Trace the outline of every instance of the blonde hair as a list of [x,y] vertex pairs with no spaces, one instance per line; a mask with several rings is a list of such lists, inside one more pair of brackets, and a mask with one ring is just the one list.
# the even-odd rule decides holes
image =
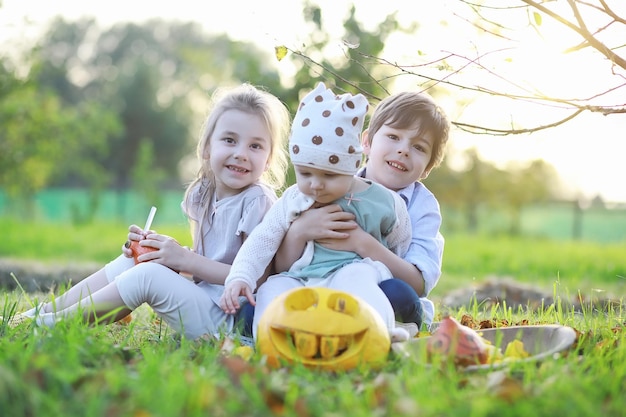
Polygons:
[[195,179],[187,187],[184,198],[184,204],[187,214],[191,221],[200,223],[204,215],[201,211],[198,216],[192,216],[191,212],[193,208],[199,209],[207,205],[215,190],[215,174],[211,169],[209,161],[202,156],[209,145],[217,122],[222,115],[229,110],[237,110],[252,114],[258,115],[264,120],[271,137],[271,147],[266,169],[260,180],[266,185],[275,190],[279,189],[284,185],[286,172],[288,167],[288,156],[286,146],[287,138],[290,125],[290,115],[285,105],[274,95],[250,84],[245,83],[233,88],[219,88],[212,96],[212,104],[208,116],[203,125],[196,151],[198,159],[201,163]]
[[368,134],[370,142],[378,130],[384,125],[400,129],[410,129],[419,124],[419,134],[431,133],[434,140],[431,157],[425,169],[425,174],[440,165],[443,159],[449,135],[450,123],[446,115],[443,111],[428,94],[413,92],[401,92],[385,98],[377,105],[369,123]]

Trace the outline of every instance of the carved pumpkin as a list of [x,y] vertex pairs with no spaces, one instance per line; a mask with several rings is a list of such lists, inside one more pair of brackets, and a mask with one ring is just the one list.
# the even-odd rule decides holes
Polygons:
[[438,355],[443,357],[447,360],[452,360],[456,365],[465,366],[487,363],[489,350],[488,346],[479,334],[472,329],[459,323],[458,321],[451,317],[444,317],[439,326],[428,340],[427,345],[427,352],[430,358]]
[[158,249],[151,247],[141,246],[138,241],[130,241],[130,240],[126,242],[124,246],[131,249],[135,263],[136,264],[141,262],[136,258],[139,256],[146,253],[158,250]]
[[288,291],[272,301],[260,319],[257,331],[257,351],[266,356],[268,365],[278,367],[284,363],[300,363],[308,367],[332,371],[352,369],[360,365],[366,365],[374,368],[385,364],[390,348],[390,339],[388,331],[382,319],[374,309],[362,300],[347,293],[322,287],[304,287]]

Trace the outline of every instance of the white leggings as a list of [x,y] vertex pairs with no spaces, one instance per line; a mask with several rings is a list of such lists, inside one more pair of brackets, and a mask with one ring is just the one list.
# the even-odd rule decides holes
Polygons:
[[221,329],[228,332],[233,328],[234,317],[224,313],[215,300],[219,300],[220,291],[223,291],[223,286],[213,285],[206,283],[196,284],[163,265],[147,262],[135,265],[133,259],[122,255],[105,265],[105,272],[109,282],[115,281],[121,298],[129,309],[134,310],[145,302],[170,326],[178,332],[183,333],[187,338],[194,339],[206,334],[217,335]]
[[[308,286],[317,286],[340,290],[359,297],[371,306],[379,313],[388,329],[392,330],[395,326],[395,316],[390,302],[378,285],[380,281],[387,279],[390,274],[386,268],[378,262],[374,262],[368,259],[364,262],[360,261],[346,265],[327,278],[305,281],[285,275],[280,274],[269,277],[267,281],[262,284],[257,291],[253,325],[253,336],[256,341],[257,329],[260,318],[270,303],[281,294],[292,289]],[[381,272],[381,266],[385,270]]]

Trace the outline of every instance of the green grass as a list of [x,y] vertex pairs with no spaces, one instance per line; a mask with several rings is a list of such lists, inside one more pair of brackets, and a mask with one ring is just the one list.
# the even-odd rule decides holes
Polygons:
[[[121,247],[127,239],[128,225],[116,222],[101,222],[83,225],[75,225],[63,223],[29,222],[0,217],[0,228],[3,232],[3,236],[0,240],[0,257],[6,257],[22,259],[35,259],[41,261],[90,261],[104,263],[121,253]],[[161,225],[156,221],[152,228],[158,232],[174,237],[182,246],[191,245],[190,227],[184,223],[176,225]]]
[[[145,305],[136,310],[131,325],[86,326],[77,319],[63,322],[49,330],[26,325],[13,329],[0,322],[0,409],[3,416],[47,416],[70,415],[109,416],[471,416],[621,416],[626,405],[626,350],[625,313],[619,306],[601,314],[590,309],[577,314],[559,303],[537,312],[512,311],[501,307],[485,310],[476,305],[452,313],[458,317],[464,313],[483,318],[506,319],[514,323],[525,319],[532,324],[555,323],[572,326],[582,334],[574,349],[564,357],[548,359],[539,364],[517,363],[500,372],[468,374],[450,368],[445,371],[391,355],[387,365],[381,370],[358,369],[336,374],[318,372],[293,366],[279,370],[266,369],[262,358],[255,356],[248,362],[238,361],[234,355],[220,353],[221,344],[211,341],[189,341],[173,337],[169,330],[155,322],[153,313]],[[455,287],[468,285],[491,276],[509,276],[521,281],[574,294],[580,288],[597,288],[623,295],[626,275],[625,245],[477,236],[447,236],[443,276],[434,293],[442,294]],[[117,254],[126,236],[126,225],[108,224],[78,227],[44,224],[17,223],[0,219],[3,238],[0,242],[0,256],[51,261],[76,259],[105,262]],[[28,307],[28,297],[16,290],[1,293],[2,316]],[[190,234],[185,225],[154,227],[181,240]]]
[[445,290],[460,285],[466,285],[476,280],[481,281],[490,276],[511,277],[518,281],[534,284],[541,287],[551,288],[557,281],[563,289],[568,289],[574,293],[579,289],[599,289],[623,295],[626,291],[626,243],[606,243],[551,240],[542,238],[514,238],[503,236],[479,236],[453,235],[446,239],[443,267],[443,275],[439,283]]
[[[576,294],[578,290],[588,291],[600,290],[614,294],[626,294],[626,242],[601,243],[590,241],[567,241],[528,237],[513,238],[505,236],[472,236],[460,234],[447,235],[442,276],[432,297],[436,298],[459,286],[468,286],[493,276],[508,277],[549,290],[557,283],[562,290]],[[90,261],[104,264],[119,254],[127,236],[127,225],[119,223],[97,223],[79,226],[61,223],[26,222],[0,217],[0,228],[3,232],[3,237],[0,241],[0,257],[23,259],[33,259],[43,262],[59,262]],[[156,221],[154,227],[157,231],[174,237],[183,245],[191,246],[191,239],[188,225],[183,223],[161,225]]]
[[613,333],[611,328],[625,319],[614,312],[607,317],[584,315],[544,313],[530,322],[537,323],[538,319],[572,325],[586,334],[574,350],[564,357],[549,359],[539,364],[528,363],[514,364],[496,374],[503,382],[488,373],[466,374],[450,368],[445,371],[393,356],[382,370],[360,369],[334,374],[309,370],[294,366],[278,370],[266,369],[261,358],[255,356],[248,362],[238,361],[236,356],[220,354],[220,344],[211,341],[191,342],[183,339],[179,343],[156,326],[149,313],[143,314],[129,326],[114,325],[95,327],[85,326],[77,320],[64,321],[53,329],[42,329],[27,325],[12,329],[0,326],[0,407],[5,415],[59,416],[63,415],[116,416],[261,416],[269,415],[307,416],[370,416],[374,415],[413,416],[542,416],[565,415],[573,417],[594,415],[621,416],[626,403],[623,394],[626,384],[626,349],[624,331]]

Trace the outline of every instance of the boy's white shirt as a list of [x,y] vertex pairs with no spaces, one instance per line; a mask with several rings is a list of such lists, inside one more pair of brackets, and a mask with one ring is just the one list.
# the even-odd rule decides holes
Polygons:
[[[308,209],[314,204],[315,200],[301,193],[296,183],[286,190],[268,212],[261,223],[254,229],[242,246],[234,260],[229,274],[225,281],[225,285],[235,281],[243,281],[252,289],[256,289],[256,280],[262,276],[279,248],[286,233],[292,222],[304,211]],[[399,256],[404,257],[411,242],[412,235],[410,218],[404,201],[397,193],[380,186],[392,195],[395,203],[396,222],[391,233],[387,236],[388,248]],[[294,271],[309,265],[313,257],[313,241],[308,241],[302,255],[291,267],[289,271]]]
[[434,303],[427,298],[431,291],[436,286],[441,275],[441,266],[445,240],[439,230],[442,221],[438,201],[422,182],[416,182],[397,192],[397,194],[405,198],[409,214],[412,219],[411,224],[413,239],[410,250],[404,257],[405,261],[414,265],[422,272],[425,288],[424,295],[420,299],[423,311],[422,315],[423,323],[429,325],[433,322],[435,311]]

